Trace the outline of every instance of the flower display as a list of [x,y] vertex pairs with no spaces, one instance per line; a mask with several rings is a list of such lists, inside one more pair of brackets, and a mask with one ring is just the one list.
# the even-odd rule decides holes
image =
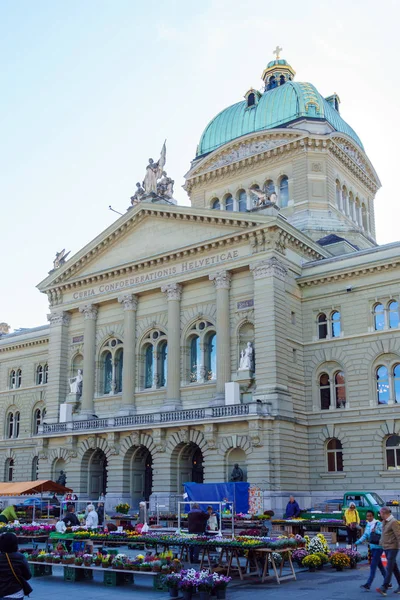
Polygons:
[[124,514],[128,514],[130,509],[130,505],[126,503],[120,503],[115,506],[115,510],[117,513]]
[[330,561],[333,567],[337,568],[342,569],[345,567],[349,567],[350,565],[350,559],[345,553],[341,552],[334,552],[331,556]]
[[330,550],[325,537],[323,534],[319,533],[314,538],[310,539],[309,536],[305,536],[306,548],[309,554],[313,554],[321,552],[329,555]]
[[292,554],[292,560],[298,564],[300,567],[302,564],[302,562],[305,557],[308,556],[308,551],[304,548],[301,548],[294,550]]
[[304,567],[308,567],[310,569],[314,569],[320,566],[322,563],[320,556],[317,554],[309,554],[303,558],[302,564]]

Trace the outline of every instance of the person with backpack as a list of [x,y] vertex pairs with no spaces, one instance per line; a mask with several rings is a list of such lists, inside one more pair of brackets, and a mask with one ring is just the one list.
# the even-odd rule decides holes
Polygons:
[[0,598],[6,600],[9,598],[18,599],[22,599],[32,591],[31,585],[26,581],[32,577],[29,565],[24,555],[18,551],[18,541],[17,537],[14,533],[8,532],[0,535]]
[[380,544],[380,540],[382,533],[382,523],[376,519],[373,510],[368,510],[366,514],[366,525],[364,534],[354,543],[357,546],[365,541],[369,543],[371,555],[371,560],[369,577],[366,583],[360,586],[362,588],[366,590],[370,590],[373,581],[378,567],[384,579],[386,575],[386,570],[382,563],[381,557],[383,552],[383,548]]

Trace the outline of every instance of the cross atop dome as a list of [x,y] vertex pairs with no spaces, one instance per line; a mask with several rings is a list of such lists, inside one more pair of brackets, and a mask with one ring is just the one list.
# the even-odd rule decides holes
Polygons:
[[281,47],[280,48],[278,44],[273,52],[276,56],[276,60],[279,60],[280,56],[280,52],[284,49]]

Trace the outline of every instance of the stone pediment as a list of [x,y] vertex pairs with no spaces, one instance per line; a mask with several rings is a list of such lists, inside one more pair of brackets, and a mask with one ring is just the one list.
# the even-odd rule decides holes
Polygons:
[[213,241],[235,233],[240,234],[244,231],[266,221],[266,217],[240,213],[224,213],[208,210],[202,210],[185,207],[157,205],[150,206],[144,203],[130,210],[69,260],[61,267],[51,272],[47,278],[37,286],[42,291],[57,288],[71,281],[76,281],[119,269],[121,273],[133,263],[145,262],[161,264],[163,260],[162,256],[168,257],[192,246],[208,243],[212,247]]

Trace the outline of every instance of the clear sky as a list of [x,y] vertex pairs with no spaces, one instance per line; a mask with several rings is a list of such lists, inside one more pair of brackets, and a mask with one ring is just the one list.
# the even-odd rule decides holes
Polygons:
[[46,324],[47,300],[35,287],[51,269],[56,251],[66,248],[73,254],[119,217],[107,209],[110,204],[123,213],[128,206],[137,181],[143,180],[148,157],[158,157],[163,141],[167,137],[167,172],[175,181],[175,196],[182,205],[189,202],[181,187],[201,134],[209,120],[223,108],[241,99],[250,86],[261,88],[260,76],[277,44],[283,47],[282,55],[296,70],[296,80],[312,82],[325,97],[336,91],[341,99],[341,114],[359,135],[383,185],[375,204],[378,240],[382,244],[400,239],[399,218],[398,150],[400,114],[398,0],[338,0],[334,2],[253,0],[249,2],[234,0],[163,0],[0,0],[0,194],[1,204],[0,263],[0,319],[15,328]]

